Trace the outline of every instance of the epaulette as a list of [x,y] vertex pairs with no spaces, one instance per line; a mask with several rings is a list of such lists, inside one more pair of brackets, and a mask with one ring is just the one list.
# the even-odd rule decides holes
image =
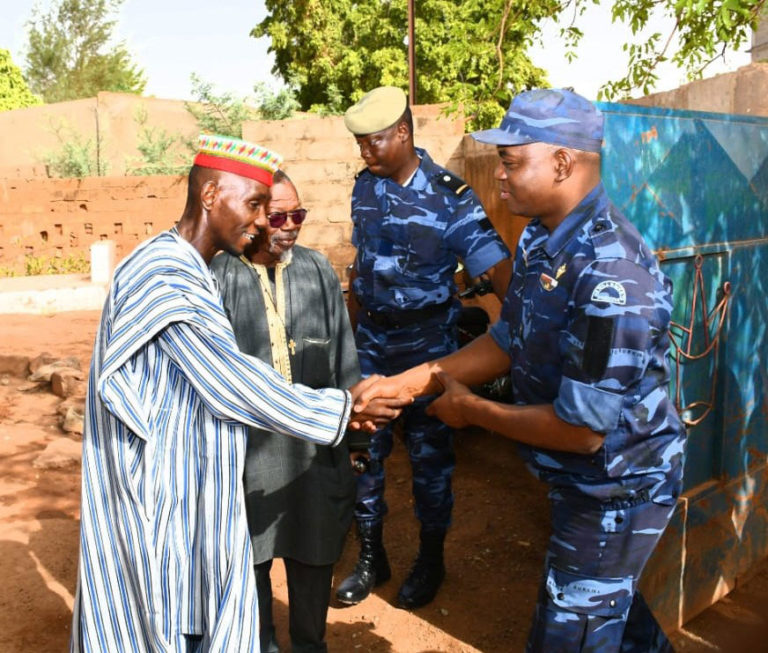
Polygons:
[[470,188],[468,184],[464,180],[447,170],[442,170],[436,177],[437,183],[453,192],[455,195],[460,196]]

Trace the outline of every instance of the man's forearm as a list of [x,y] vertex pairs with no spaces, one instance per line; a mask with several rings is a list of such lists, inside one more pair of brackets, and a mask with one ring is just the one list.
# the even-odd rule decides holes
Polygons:
[[584,426],[575,426],[564,421],[557,416],[551,404],[529,405],[511,405],[490,401],[476,395],[467,395],[462,397],[462,412],[468,422],[522,443],[541,448],[587,455],[596,452],[603,443],[604,436]]
[[477,385],[497,378],[509,370],[510,363],[508,355],[500,348],[489,334],[484,334],[461,349],[445,357],[419,365],[387,380],[400,385],[403,392],[412,397],[439,393],[442,387],[436,376],[438,372],[444,372],[466,385]]

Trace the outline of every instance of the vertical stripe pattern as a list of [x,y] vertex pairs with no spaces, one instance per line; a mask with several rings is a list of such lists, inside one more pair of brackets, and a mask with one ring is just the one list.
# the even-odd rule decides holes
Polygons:
[[243,495],[242,478],[248,425],[323,444],[338,444],[346,428],[350,404],[348,392],[334,389],[316,390],[288,383],[268,365],[239,352],[214,281],[200,255],[172,229],[145,243],[118,267],[102,317],[91,364],[83,441],[81,539],[78,585],[73,618],[72,651],[186,651],[185,634],[201,634],[203,651],[259,651],[258,613]]

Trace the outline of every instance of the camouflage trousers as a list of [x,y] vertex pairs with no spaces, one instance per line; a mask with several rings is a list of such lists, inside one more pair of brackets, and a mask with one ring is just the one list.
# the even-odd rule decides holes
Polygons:
[[643,569],[674,511],[674,506],[656,504],[645,494],[635,499],[605,503],[566,498],[555,492],[550,494],[553,532],[549,541],[544,573],[526,651],[530,653],[572,653],[577,651],[595,653],[651,653],[673,651],[672,647],[637,589],[637,583]]
[[[400,419],[412,470],[412,487],[416,516],[426,529],[445,530],[450,525],[453,500],[451,479],[455,463],[453,448],[453,431],[439,420],[426,415],[425,410],[434,397],[421,397],[404,411]],[[457,334],[454,325],[441,323],[393,330],[383,329],[362,320],[356,329],[356,340],[362,376],[374,374],[393,375],[426,361],[443,356],[456,350]],[[371,441],[369,471],[358,477],[355,517],[359,521],[375,523],[382,520],[387,511],[384,495],[385,483],[384,462],[391,452],[393,445],[393,426],[389,425],[373,434]]]

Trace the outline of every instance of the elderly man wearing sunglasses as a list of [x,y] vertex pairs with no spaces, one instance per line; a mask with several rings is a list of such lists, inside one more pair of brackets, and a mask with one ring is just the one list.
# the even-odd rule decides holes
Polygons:
[[[368,448],[368,435],[353,432],[336,448],[317,446],[262,430],[250,429],[244,477],[249,528],[254,551],[260,619],[261,651],[278,651],[272,616],[272,592],[270,574],[273,557],[284,558],[288,586],[290,644],[293,651],[325,651],[325,625],[330,595],[333,565],[341,554],[344,538],[351,522],[355,495],[355,482],[348,451]],[[220,284],[222,299],[241,350],[269,363],[289,381],[316,388],[329,387],[348,388],[360,379],[356,348],[339,282],[328,260],[316,251],[295,244],[308,210],[301,207],[295,186],[281,170],[275,173],[267,219],[269,225],[243,256],[218,255],[210,265]]]

